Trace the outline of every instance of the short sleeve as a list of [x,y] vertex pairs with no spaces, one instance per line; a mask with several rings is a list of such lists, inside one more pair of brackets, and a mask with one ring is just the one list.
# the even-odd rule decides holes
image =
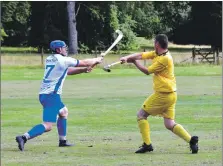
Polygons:
[[143,52],[142,55],[142,59],[153,59],[156,55],[155,51],[151,51],[149,52]]
[[79,60],[69,57],[66,57],[65,62],[66,67],[74,67],[78,66],[79,62]]

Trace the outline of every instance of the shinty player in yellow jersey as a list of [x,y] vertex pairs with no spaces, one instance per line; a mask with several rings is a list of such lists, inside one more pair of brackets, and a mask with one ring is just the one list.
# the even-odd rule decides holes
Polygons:
[[[166,128],[170,130],[175,134],[186,141],[190,146],[190,150],[194,153],[198,152],[198,136],[192,136],[179,124],[175,122],[175,107],[177,99],[176,86],[176,80],[174,74],[174,66],[172,57],[168,49],[168,37],[163,34],[159,34],[155,37],[154,46],[155,50],[154,51],[139,53],[132,54],[124,57],[121,57],[120,60],[123,63],[133,63],[139,70],[147,75],[153,74],[153,85],[154,93],[147,98],[144,102],[141,108],[137,114],[138,127],[139,127],[143,142],[143,145],[134,153],[143,153],[153,151],[153,147],[151,143],[149,122],[147,121],[147,117],[151,115],[152,116],[162,116],[164,120],[164,124]],[[140,64],[138,60],[143,60],[146,59],[152,59],[152,64],[147,68]]]

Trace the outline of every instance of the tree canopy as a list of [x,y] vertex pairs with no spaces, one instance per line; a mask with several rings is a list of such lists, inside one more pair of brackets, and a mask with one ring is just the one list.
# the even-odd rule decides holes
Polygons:
[[[223,44],[221,43],[222,33],[222,2],[218,1],[200,2],[193,1],[189,2],[183,1],[134,1],[75,1],[75,11],[73,14],[76,19],[76,27],[77,31],[76,35],[79,49],[87,51],[94,49],[96,47],[107,47],[112,43],[115,37],[114,31],[119,28],[124,34],[124,39],[119,43],[119,48],[124,49],[130,49],[136,47],[136,36],[150,38],[159,33],[166,33],[174,43],[181,44],[206,44],[219,47]],[[51,1],[3,1],[1,13],[2,17],[2,23],[1,34],[4,34],[3,38],[2,45],[13,46],[24,46],[43,47],[48,48],[50,40],[60,39],[68,42],[69,38],[68,27],[68,23],[67,2]]]
[[28,19],[31,13],[30,8],[30,2],[22,1],[24,2],[18,1],[5,1],[0,3],[2,8],[1,12],[1,19],[3,28],[8,37],[5,36],[3,44],[13,46],[26,45],[27,43],[28,32],[27,30],[29,29],[28,24]]

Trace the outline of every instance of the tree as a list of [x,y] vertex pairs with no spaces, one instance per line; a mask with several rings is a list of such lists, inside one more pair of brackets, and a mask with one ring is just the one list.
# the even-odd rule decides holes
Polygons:
[[131,27],[132,31],[133,31],[139,36],[150,38],[152,38],[154,34],[158,33],[163,30],[162,24],[159,16],[157,11],[156,11],[154,6],[154,2],[149,1],[151,2],[146,1],[146,2],[139,1],[133,2],[134,1],[128,2],[124,1],[126,2],[117,2],[117,6],[119,7],[120,15],[119,19],[122,20],[127,16],[131,18],[135,23],[134,26]]
[[66,2],[62,2],[42,1],[32,1],[31,4],[32,13],[30,17],[30,26],[31,28],[29,38],[29,45],[32,46],[40,48],[43,47],[46,49],[50,48],[49,47],[49,43],[53,40],[63,40],[68,43],[68,37],[67,39],[68,34],[67,13],[67,4]]
[[1,1],[2,11],[1,19],[2,23],[2,26],[8,36],[3,42],[4,45],[17,46],[22,45],[26,45],[28,36],[29,28],[27,24],[30,14],[30,2],[25,2],[27,1],[22,2],[18,1],[3,1],[2,3]]
[[78,52],[77,34],[76,26],[76,22],[75,7],[75,1],[68,1],[67,4],[68,21],[68,33],[69,49],[69,53],[72,54],[77,54]]
[[77,23],[78,39],[80,46],[83,45],[87,45],[90,50],[94,50],[96,46],[97,47],[100,46],[101,48],[106,47],[107,47],[113,42],[114,38],[114,30],[117,26],[117,21],[115,13],[115,9],[116,10],[115,6],[110,6],[115,2],[105,2],[101,1],[95,2],[97,1],[81,2],[77,1],[76,3],[79,9],[79,11],[76,18]]
[[[120,29],[124,32],[124,37],[119,44],[119,48],[124,49],[129,49],[136,48],[136,36],[141,36],[151,38],[158,33],[165,33],[170,32],[170,34],[179,27],[185,24],[188,20],[192,20],[189,14],[193,14],[195,11],[196,5],[193,6],[193,12],[191,12],[191,2],[148,2],[138,1],[132,2],[104,1],[79,1],[75,2],[41,1],[37,2],[33,1],[28,2],[24,1],[7,2],[3,0],[2,5],[2,21],[3,27],[8,37],[5,39],[3,44],[12,45],[26,45],[28,40],[28,45],[40,48],[44,47],[45,49],[49,48],[50,41],[59,39],[69,43],[70,53],[77,53],[82,47],[87,48],[84,50],[94,50],[96,46],[101,46],[103,50],[113,42],[115,37],[114,33],[116,29]],[[210,13],[216,13],[213,9]],[[77,31],[78,33],[78,41],[77,38]]]
[[79,42],[83,43],[88,46],[91,50],[98,46],[102,49],[108,48],[113,41],[114,41],[115,37],[115,30],[118,29],[122,30],[124,34],[124,37],[119,44],[121,49],[125,49],[133,47],[135,40],[135,34],[133,31],[133,27],[135,26],[135,22],[130,16],[126,14],[121,12],[122,10],[117,4],[116,2],[95,2],[77,2],[78,6],[80,6],[80,9],[77,15],[77,26]]
[[154,3],[154,7],[157,12],[157,14],[159,17],[163,27],[164,28],[166,32],[168,32],[176,28],[185,23],[189,18],[189,14],[191,10],[191,6],[188,4],[191,2],[185,1],[164,1],[166,2],[159,1],[155,1],[157,2],[152,2]]
[[[116,29],[121,28],[125,34],[125,38],[122,42],[122,48],[131,48],[135,39],[135,34],[133,31],[135,27],[136,23],[132,18],[132,15],[120,12],[122,9],[117,6],[116,2],[79,2],[81,1],[73,2],[63,2],[43,1],[35,2],[37,1],[23,2],[25,1],[7,2],[4,1],[2,7],[3,15],[3,27],[8,37],[5,39],[4,44],[13,46],[26,45],[35,47],[48,49],[50,41],[60,39],[68,43],[69,39],[70,49],[76,48],[69,51],[71,52],[77,53],[78,45],[87,47],[92,50],[94,50],[96,46],[100,46],[106,48],[113,42],[115,37],[114,33]],[[78,43],[77,40],[77,31],[78,33]],[[74,31],[70,29],[74,27]],[[68,9],[70,14],[68,16]],[[71,37],[67,36],[74,35]]]
[[170,39],[174,42],[178,44],[186,44],[207,45],[212,45],[213,47],[217,47],[222,48],[222,2],[220,1],[217,2],[213,1],[206,1],[204,2],[191,2],[190,4],[191,6],[190,19],[186,22],[174,30],[173,29],[173,33],[170,37]]

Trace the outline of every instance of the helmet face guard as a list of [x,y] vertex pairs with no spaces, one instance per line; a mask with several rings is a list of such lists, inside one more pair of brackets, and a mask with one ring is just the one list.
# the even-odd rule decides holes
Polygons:
[[[59,40],[55,40],[51,42],[50,45],[50,49],[54,52],[56,52],[56,49],[62,48],[66,48],[66,52],[68,52],[68,47],[64,41]],[[62,54],[62,55],[67,56],[67,55]]]

